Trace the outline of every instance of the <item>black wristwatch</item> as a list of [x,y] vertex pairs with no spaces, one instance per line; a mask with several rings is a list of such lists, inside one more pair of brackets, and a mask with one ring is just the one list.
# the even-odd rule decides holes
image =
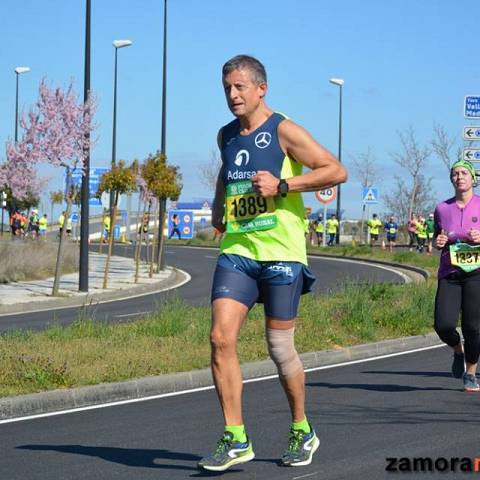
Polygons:
[[284,179],[280,179],[277,189],[277,191],[281,196],[282,197],[286,197],[288,192],[289,192],[289,186],[286,180]]

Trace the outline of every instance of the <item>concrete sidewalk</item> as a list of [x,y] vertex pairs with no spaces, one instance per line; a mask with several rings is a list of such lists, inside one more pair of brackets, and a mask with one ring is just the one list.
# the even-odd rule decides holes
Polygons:
[[138,284],[134,284],[135,264],[133,259],[117,256],[111,256],[107,289],[103,289],[103,281],[106,259],[106,255],[89,252],[89,292],[78,292],[78,286],[79,276],[78,272],[62,275],[60,283],[59,297],[51,297],[53,277],[42,280],[37,280],[0,284],[0,315],[37,311],[58,307],[79,306],[87,304],[108,301],[161,291],[177,287],[187,282],[190,278],[188,274],[179,270],[168,267],[163,271],[153,274],[152,278],[149,277],[149,267],[144,264],[140,265]]

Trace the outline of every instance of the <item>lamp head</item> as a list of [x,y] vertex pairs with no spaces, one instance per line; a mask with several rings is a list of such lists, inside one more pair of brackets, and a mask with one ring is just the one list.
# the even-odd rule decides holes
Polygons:
[[15,71],[16,74],[21,74],[29,72],[31,69],[28,67],[16,67],[14,71]]
[[344,80],[342,79],[336,78],[332,78],[328,81],[330,81],[330,83],[340,86],[343,86],[344,84]]
[[116,48],[122,48],[130,46],[133,42],[129,40],[114,40],[113,42],[113,46]]

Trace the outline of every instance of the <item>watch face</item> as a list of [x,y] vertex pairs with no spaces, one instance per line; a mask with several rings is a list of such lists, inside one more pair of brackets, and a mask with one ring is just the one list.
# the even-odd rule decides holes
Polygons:
[[285,194],[288,192],[289,188],[288,184],[285,180],[281,180],[279,185],[279,189],[280,193]]

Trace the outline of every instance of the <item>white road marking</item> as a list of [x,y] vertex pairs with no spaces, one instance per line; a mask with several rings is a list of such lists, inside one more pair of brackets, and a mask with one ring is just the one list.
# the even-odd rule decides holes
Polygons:
[[[2,420],[0,420],[0,424],[5,424],[36,419],[68,414],[91,410],[123,405],[134,403],[171,397],[188,394],[206,391],[215,389],[213,385],[202,387],[180,391],[167,393],[132,399],[76,408],[65,410]],[[444,347],[444,344],[440,344],[396,353],[381,355],[373,357],[324,366],[316,367],[304,370],[306,373],[316,371],[340,367],[363,363],[410,354],[433,349]],[[277,374],[245,380],[242,383],[253,383],[278,378]]]
[[141,315],[151,313],[151,311],[145,311],[141,312],[131,313],[128,314],[114,315],[114,318],[128,317],[131,316]]
[[297,480],[314,476],[315,475],[317,475],[321,473],[321,471],[316,471],[318,472],[315,472],[299,476],[295,477],[292,477],[292,480]]

